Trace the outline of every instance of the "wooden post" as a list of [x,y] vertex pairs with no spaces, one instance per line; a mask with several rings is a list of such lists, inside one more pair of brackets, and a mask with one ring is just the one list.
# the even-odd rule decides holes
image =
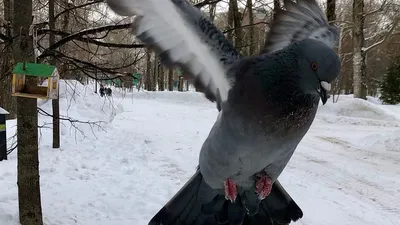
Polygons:
[[7,160],[7,143],[6,126],[6,115],[10,114],[7,111],[0,107],[0,161],[5,160]]

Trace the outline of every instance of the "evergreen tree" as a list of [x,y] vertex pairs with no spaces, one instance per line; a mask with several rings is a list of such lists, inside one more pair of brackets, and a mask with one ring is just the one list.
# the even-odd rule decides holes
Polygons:
[[380,86],[381,90],[381,95],[380,100],[387,104],[396,104],[400,103],[400,58],[394,62],[389,68],[387,72],[384,76]]

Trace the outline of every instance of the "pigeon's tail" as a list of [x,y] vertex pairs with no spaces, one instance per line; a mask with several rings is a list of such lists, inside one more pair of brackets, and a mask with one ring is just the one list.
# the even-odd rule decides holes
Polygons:
[[185,185],[150,221],[148,225],[219,225],[223,224],[230,225],[257,225],[261,224],[270,225],[281,225],[290,223],[291,221],[295,221],[302,217],[303,213],[299,207],[291,198],[279,183],[280,182],[276,181],[269,196],[260,202],[259,208],[257,213],[250,215],[246,213],[247,211],[241,201],[241,196],[239,195],[234,204],[226,200],[223,192],[213,190],[205,182],[199,169]]
[[273,185],[271,192],[263,201],[261,201],[258,214],[255,215],[255,217],[262,217],[266,219],[268,218],[268,216],[272,218],[274,222],[270,224],[288,224],[292,221],[296,221],[303,217],[303,213],[301,209],[297,204],[285,190],[278,180],[276,180]]

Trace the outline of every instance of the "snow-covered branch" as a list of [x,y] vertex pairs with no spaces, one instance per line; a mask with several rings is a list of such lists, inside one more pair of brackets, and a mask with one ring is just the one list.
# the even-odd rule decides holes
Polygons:
[[379,8],[370,12],[365,13],[364,16],[367,17],[365,16],[370,16],[379,12],[383,11],[383,10],[386,5],[387,0],[384,0]]
[[393,24],[390,30],[388,31],[383,39],[373,44],[368,47],[366,47],[362,48],[362,51],[367,52],[371,50],[388,41],[391,36],[393,33],[393,32],[397,26],[400,20],[400,18],[397,18]]

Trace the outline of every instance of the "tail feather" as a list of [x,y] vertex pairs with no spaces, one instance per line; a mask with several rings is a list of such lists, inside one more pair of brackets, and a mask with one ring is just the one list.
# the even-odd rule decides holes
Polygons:
[[299,207],[283,188],[279,181],[275,181],[270,195],[259,203],[258,209],[256,213],[245,213],[249,211],[241,203],[245,196],[239,195],[235,203],[233,204],[226,200],[222,190],[215,190],[209,187],[205,182],[199,170],[198,169],[192,177],[180,190],[150,221],[148,225],[224,225],[257,225],[261,224],[266,225],[272,225],[287,224],[291,222],[300,219],[303,215],[302,211]]
[[301,218],[302,218],[303,214],[302,210],[300,208],[294,200],[290,196],[285,190],[277,179],[274,183],[272,190],[268,197],[261,202],[260,208],[268,212],[269,215],[277,221],[284,223],[288,223],[292,221],[296,221]]

